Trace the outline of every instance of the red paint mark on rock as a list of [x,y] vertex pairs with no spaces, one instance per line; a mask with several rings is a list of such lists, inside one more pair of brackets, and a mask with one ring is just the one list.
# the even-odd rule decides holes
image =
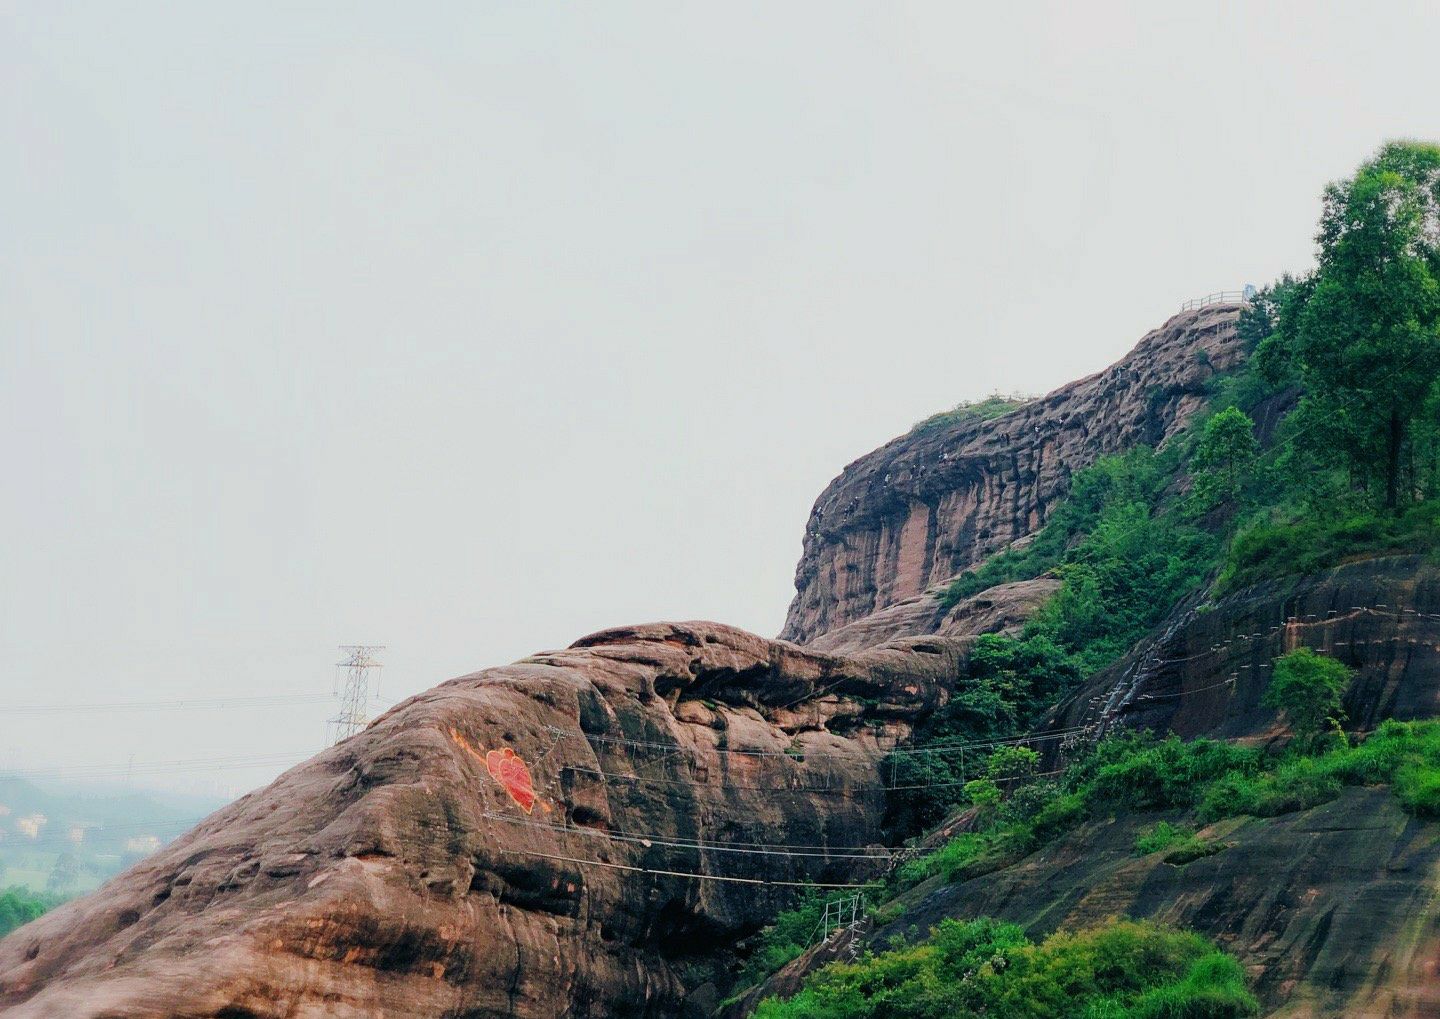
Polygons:
[[[509,747],[483,753],[453,727],[449,731],[452,740],[469,755],[484,765],[489,773],[506,791],[509,796],[529,815],[537,799],[529,770],[523,759]],[[550,810],[549,804],[542,804],[543,809]]]
[[500,750],[489,751],[486,755],[486,766],[489,772],[519,806],[528,814],[532,811],[536,798],[531,777],[525,762],[511,749],[507,747]]

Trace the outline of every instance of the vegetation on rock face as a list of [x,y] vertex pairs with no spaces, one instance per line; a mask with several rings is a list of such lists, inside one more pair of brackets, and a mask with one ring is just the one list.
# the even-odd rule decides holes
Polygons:
[[1270,512],[1248,524],[1236,537],[1216,586],[1220,592],[1237,589],[1280,576],[1310,574],[1341,564],[1349,559],[1390,554],[1434,553],[1440,546],[1440,501],[1429,501],[1415,505],[1398,517],[1362,510],[1346,513],[1320,515],[1291,509]]
[[[977,745],[1023,734],[1069,691],[1129,650],[1184,599],[1325,569],[1358,557],[1440,551],[1440,147],[1398,142],[1325,191],[1316,272],[1265,287],[1241,312],[1235,328],[1254,355],[1238,369],[1214,380],[1212,405],[1190,428],[1157,450],[1142,447],[1100,459],[1071,479],[1070,493],[1028,543],[996,554],[955,580],[941,599],[944,608],[994,586],[1053,573],[1061,588],[1018,634],[977,637],[950,699],[915,736],[921,746]],[[1088,820],[1133,812],[1180,812],[1140,833],[1135,850],[1179,866],[1228,848],[1196,828],[1240,815],[1273,816],[1324,804],[1348,785],[1387,784],[1405,809],[1418,817],[1440,819],[1440,722],[1387,723],[1354,747],[1339,728],[1349,669],[1302,647],[1278,659],[1263,703],[1280,712],[1295,736],[1282,752],[1145,734],[1113,736],[1077,757],[1059,778],[1034,778],[1035,764],[1009,748],[993,753],[988,769],[955,753],[895,754],[884,763],[894,787],[886,823],[893,835],[914,835],[963,805],[976,809],[972,828],[890,874],[894,895],[928,880],[962,881],[1008,865]],[[1053,989],[1038,976],[1033,999],[1020,977],[1084,967],[1065,953],[1088,951],[1111,935],[1097,930],[1031,945],[1018,930],[992,921],[941,924],[927,941],[824,970],[789,1002],[767,1001],[757,1015],[822,1017],[965,1015],[1212,1016],[1248,1014],[1255,1006],[1232,959],[1206,954],[1198,970],[1171,967],[1145,988],[1070,987],[1059,1010],[1045,1003]],[[922,422],[917,429],[1014,408],[988,401]],[[1130,944],[1187,937],[1153,928],[1121,925]],[[1196,972],[1220,979],[1213,1001]]]
[[1352,671],[1339,662],[1302,647],[1288,653],[1276,660],[1273,675],[1264,695],[1263,704],[1282,711],[1298,741],[1305,746],[1311,746],[1328,732],[1337,731],[1345,715],[1341,707],[1342,698],[1352,679]]
[[[1342,740],[1326,752],[1313,752],[1319,742],[1297,738],[1284,752],[1272,753],[1208,739],[1184,741],[1173,735],[1162,740],[1147,732],[1111,736],[1077,759],[1057,781],[1041,781],[1013,794],[976,830],[959,835],[931,854],[902,865],[893,875],[893,889],[901,890],[938,875],[949,881],[966,879],[1010,863],[1090,819],[1127,813],[1184,809],[1205,823],[1242,815],[1273,816],[1315,806],[1337,797],[1343,786],[1389,784],[1404,808],[1420,817],[1440,816],[1440,722],[1386,722],[1364,742],[1352,747]],[[1308,711],[1315,720],[1329,717],[1334,675],[1315,680],[1306,676],[1293,695],[1297,711]],[[1188,832],[1165,822],[1152,830],[1136,850],[1147,854],[1173,845],[1177,850]],[[1296,676],[1311,669],[1308,657],[1291,658]],[[1315,731],[1324,736],[1326,728],[1317,721]]]
[[1135,842],[1135,853],[1142,856],[1163,852],[1165,863],[1180,866],[1222,851],[1228,847],[1223,843],[1202,837],[1188,825],[1175,825],[1162,821],[1138,835]]
[[972,1016],[1073,1016],[1079,1019],[1218,1019],[1256,1015],[1259,1005],[1247,988],[1240,964],[1200,937],[1144,922],[1115,921],[1084,931],[1054,934],[1035,945],[1018,926],[984,918],[968,921],[944,920],[921,943],[896,947],[853,963],[834,963],[812,977],[798,994],[788,1000],[766,999],[755,1013],[756,1019],[961,1019]]
[[823,913],[827,898],[820,889],[805,889],[796,904],[790,909],[782,911],[777,915],[774,923],[764,928],[755,938],[751,953],[739,975],[736,985],[743,988],[756,984],[768,974],[774,972],[801,955],[814,938]]
[[[1314,741],[1271,752],[1211,740],[1190,740],[1136,732],[1110,737],[1076,760],[1057,781],[1034,780],[996,805],[976,829],[956,835],[936,851],[901,866],[890,878],[890,892],[897,895],[930,879],[964,881],[1009,865],[1089,820],[1133,813],[1181,810],[1202,824],[1243,815],[1276,816],[1329,802],[1346,786],[1389,784],[1404,809],[1421,818],[1440,818],[1440,723],[1387,723],[1356,747],[1342,742],[1321,753],[1309,753]],[[801,993],[786,1002],[766,1001],[756,1016],[878,1016],[983,1015],[1002,1001],[1008,1009],[988,1015],[1199,1016],[1251,1015],[1254,1005],[1232,961],[1206,963],[1237,975],[1212,995],[1189,975],[1171,971],[1162,986],[1130,987],[1131,998],[1104,991],[1093,1004],[1077,989],[1086,1010],[1049,1012],[1047,992],[1033,1000],[1004,984],[1013,963],[1009,948],[1034,950],[1015,928],[985,920],[965,938],[1003,929],[1008,942],[975,965],[964,952],[949,954],[963,924],[947,921],[924,943],[887,951],[854,964],[835,964],[809,979]],[[1225,843],[1202,837],[1190,823],[1162,821],[1139,834],[1134,847],[1140,855],[1164,851],[1166,864],[1180,866],[1225,850]],[[822,908],[815,896],[765,935],[765,946],[785,943],[778,965],[799,956]],[[1147,924],[1120,924],[1132,938],[1188,938]],[[1082,944],[1093,932],[1052,937],[1037,949]],[[1321,697],[1303,699],[1303,704],[1325,704],[1329,683],[1320,681]],[[1076,960],[1052,959],[1058,969],[1085,965]],[[1142,1002],[1167,1002],[1162,1010],[1139,1010]],[[876,913],[894,919],[893,905],[881,904]],[[984,970],[984,961],[1002,957],[1001,965]],[[766,967],[755,967],[747,976],[757,981]]]
[[[1027,548],[995,556],[974,573],[961,576],[946,597],[954,601],[984,587],[1053,570],[1064,580],[1061,589],[1016,637],[992,634],[977,638],[951,700],[925,725],[919,741],[990,740],[1025,732],[1041,714],[1090,675],[1124,653],[1215,567],[1218,544],[1214,537],[1189,522],[1187,505],[1171,495],[1184,452],[1178,445],[1159,454],[1142,446],[1122,456],[1106,457],[1074,477],[1071,495]],[[966,797],[960,760],[897,755],[886,763],[902,790],[891,797],[888,822],[892,831],[909,834],[934,823]]]
[[996,392],[981,400],[964,401],[949,410],[935,414],[915,424],[911,429],[912,433],[931,430],[967,420],[990,420],[1017,409],[1031,402],[1035,398],[1016,393],[1007,395]]

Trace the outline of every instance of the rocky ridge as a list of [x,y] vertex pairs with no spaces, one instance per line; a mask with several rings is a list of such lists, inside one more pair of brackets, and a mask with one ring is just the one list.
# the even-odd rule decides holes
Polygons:
[[[951,575],[1036,529],[1077,470],[1102,453],[1171,436],[1202,406],[1211,377],[1241,358],[1231,305],[1176,316],[1116,366],[990,422],[965,421],[908,435],[846,469],[816,505],[786,632],[805,647],[709,623],[666,623],[606,630],[559,650],[453,680],[397,706],[362,732],[233,804],[103,888],[0,940],[0,1010],[19,1019],[182,1016],[228,1019],[394,1016],[708,1016],[729,991],[736,945],[792,900],[796,882],[849,885],[874,877],[891,856],[881,845],[887,788],[879,761],[949,696],[976,633],[1015,630],[1056,588],[1049,577],[989,589],[946,609],[938,599]],[[1247,963],[1267,1004],[1299,1014],[1431,1015],[1439,852],[1435,829],[1401,816],[1383,790],[1349,790],[1333,804],[1267,822],[1225,822],[1226,851],[1181,867],[1133,858],[1133,821],[1093,822],[1005,871],[962,885],[917,889],[903,925],[984,912],[1016,920],[1038,933],[1120,912],[1178,922],[1215,937]],[[1355,726],[1440,714],[1440,569],[1416,557],[1388,557],[1184,605],[1153,636],[1056,710],[1045,727],[1101,731],[1129,725],[1261,740],[1280,736],[1274,714],[1260,704],[1272,658],[1295,645],[1319,646],[1360,670],[1346,705]],[[790,987],[831,949],[817,949],[771,985]],[[1364,901],[1382,903],[1381,919],[1366,918]]]
[[1246,354],[1233,326],[1243,306],[1230,304],[1183,312],[1146,335],[1127,356],[1108,369],[1068,385],[995,419],[972,418],[910,432],[849,465],[821,494],[810,515],[782,639],[805,643],[901,603],[911,603],[912,625],[938,627],[939,607],[934,598],[955,575],[1038,529],[1068,489],[1070,476],[1104,454],[1123,451],[1142,443],[1157,445],[1184,427],[1207,400],[1210,380],[1238,364]]
[[1260,704],[1275,658],[1299,646],[1315,648],[1353,668],[1359,677],[1344,701],[1351,728],[1364,732],[1390,717],[1402,720],[1440,717],[1440,569],[1422,557],[1409,555],[1377,558],[1346,564],[1313,576],[1281,578],[1227,595],[1212,603],[1183,604],[1157,632],[1124,659],[1098,675],[1054,713],[1050,725],[1095,725],[1100,731],[1120,726],[1226,738],[1256,737],[1274,729],[1274,712]]
[[[529,1017],[706,1015],[717,999],[714,985],[694,975],[789,902],[797,882],[853,883],[874,875],[885,797],[876,761],[945,697],[966,642],[928,637],[848,656],[812,652],[710,623],[634,626],[596,634],[561,650],[451,681],[395,707],[365,730],[231,805],[92,895],[58,909],[0,943],[0,1008],[11,1017],[357,1017],[364,1016]],[[756,850],[785,845],[810,847],[792,852]]]

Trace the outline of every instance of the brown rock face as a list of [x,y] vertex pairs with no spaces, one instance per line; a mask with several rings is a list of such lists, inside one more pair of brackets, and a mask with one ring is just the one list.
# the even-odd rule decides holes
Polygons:
[[[1177,811],[1091,822],[1009,867],[956,885],[933,880],[904,896],[908,910],[892,926],[862,935],[868,947],[877,948],[913,926],[922,932],[947,917],[992,916],[1023,924],[1034,937],[1093,924],[1115,915],[1152,918],[1207,935],[1241,960],[1269,1014],[1290,1017],[1420,1017],[1440,1014],[1434,968],[1440,945],[1440,826],[1406,815],[1388,789],[1348,788],[1333,802],[1276,818],[1227,818],[1200,833],[1228,848],[1180,867],[1164,862],[1164,853],[1136,856],[1136,834],[1159,820],[1181,820]],[[1230,594],[1213,604],[1184,606],[1126,659],[1100,674],[1039,728],[1092,725],[1097,733],[1122,727],[1173,730],[1185,737],[1278,738],[1285,733],[1274,712],[1261,704],[1274,658],[1300,645],[1319,649],[1356,669],[1344,703],[1353,729],[1369,730],[1385,719],[1440,718],[1440,569],[1415,555],[1354,562],[1317,575],[1276,580]],[[836,957],[848,957],[847,941],[812,949],[746,998],[750,1008],[766,995],[794,993],[808,973]]]
[[[846,657],[812,652],[712,624],[661,624],[602,632],[562,650],[451,681],[393,709],[363,732],[213,815],[198,828],[93,894],[57,910],[0,943],[0,1009],[9,1017],[440,1017],[671,1016],[706,1012],[691,965],[721,957],[789,900],[788,882],[848,883],[867,878],[881,865],[862,848],[877,843],[885,796],[875,761],[944,695],[965,643],[932,638]],[[755,849],[776,844],[802,847],[787,853]]]
[[1301,645],[1319,650],[1356,669],[1357,679],[1344,700],[1350,727],[1364,731],[1387,718],[1416,719],[1440,717],[1440,570],[1416,556],[1396,556],[1348,564],[1315,576],[1277,580],[1233,593],[1209,607],[1185,607],[1123,661],[1101,673],[1057,712],[1054,724],[1141,727],[1188,736],[1206,735],[1229,738],[1265,734],[1275,728],[1275,713],[1260,704],[1275,658]]
[[970,420],[909,433],[851,464],[819,497],[811,514],[796,575],[796,591],[781,638],[804,643],[936,587],[1043,524],[1052,506],[1067,493],[1070,475],[1106,453],[1122,451],[1140,443],[1157,444],[1182,427],[1205,402],[1207,380],[1238,363],[1244,352],[1233,328],[1239,305],[1216,305],[1178,315],[1144,337],[1128,356],[1113,366],[993,420]]
[[1440,991],[1432,976],[1439,946],[1440,902],[1435,893],[1440,857],[1440,827],[1409,818],[1386,789],[1348,789],[1336,801],[1282,817],[1232,819],[1203,831],[1229,848],[1180,867],[1164,862],[1164,853],[1136,856],[1135,837],[1164,814],[1091,823],[1006,870],[932,891],[893,928],[878,932],[876,940],[887,941],[913,923],[925,930],[947,917],[993,916],[1022,924],[1035,936],[1092,925],[1117,915],[1152,919],[1204,933],[1240,959],[1268,1014],[1291,1016],[1418,1017],[1440,1015]]
[[935,634],[943,636],[960,636],[984,633],[1015,633],[1060,588],[1060,581],[1052,576],[991,587],[946,609],[940,600],[945,588],[935,588],[820,635],[807,646],[813,649],[835,652],[854,652],[912,635]]

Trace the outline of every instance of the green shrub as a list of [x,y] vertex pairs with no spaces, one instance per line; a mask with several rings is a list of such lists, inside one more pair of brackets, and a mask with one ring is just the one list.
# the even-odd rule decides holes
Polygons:
[[961,834],[951,839],[937,851],[902,865],[900,877],[903,884],[913,884],[937,874],[941,875],[948,881],[953,881],[967,873],[972,866],[995,847],[996,839],[985,834],[971,832]]
[[1174,825],[1164,820],[1138,833],[1133,847],[1137,855],[1147,855],[1167,849],[1176,843],[1195,836],[1193,829],[1182,825]]
[[1199,859],[1214,855],[1230,847],[1229,844],[1193,835],[1175,844],[1163,858],[1163,862],[1175,866],[1182,866]]
[[1138,997],[1130,1007],[1127,1019],[1227,1019],[1231,1017],[1255,1015],[1259,1004],[1247,988],[1243,969],[1236,959],[1216,950],[1195,961],[1180,981],[1150,989]]
[[1273,771],[1257,774],[1234,773],[1223,776],[1205,788],[1199,808],[1200,817],[1211,820],[1248,814],[1262,817],[1275,816],[1316,806],[1335,798],[1340,793],[1341,783],[1334,774],[1329,762],[1313,758],[1288,759]]
[[1278,518],[1262,517],[1236,536],[1217,584],[1218,590],[1234,590],[1276,577],[1316,573],[1353,558],[1406,553],[1430,553],[1440,546],[1440,502],[1432,501],[1416,505],[1400,517],[1363,512],[1337,518],[1312,512],[1293,512]]
[[1138,810],[1165,809],[1192,805],[1206,783],[1232,773],[1243,774],[1255,771],[1259,764],[1259,752],[1211,740],[1197,740],[1186,743],[1173,735],[1162,741],[1146,743],[1143,739],[1122,743],[1101,753],[1102,759],[1114,754],[1114,758],[1100,765],[1093,780],[1093,794],[1101,803]]
[[1247,990],[1240,965],[1200,937],[1145,922],[1115,921],[1084,931],[1054,934],[1036,946],[1016,926],[983,918],[967,922],[944,920],[924,942],[892,949],[851,964],[835,963],[810,976],[800,992],[788,1000],[766,999],[755,1013],[756,1019],[967,1019],[982,1016],[1082,1016],[1092,1018],[1147,1016],[1156,1019],[1230,1019],[1257,1014],[1259,1004]]
[[1265,691],[1262,704],[1283,712],[1301,746],[1312,748],[1327,732],[1338,729],[1339,721],[1345,717],[1341,706],[1342,696],[1350,684],[1353,674],[1344,664],[1301,646],[1276,659],[1272,678]]
[[1440,818],[1440,767],[1430,764],[1405,764],[1397,770],[1394,780],[1395,793],[1406,810],[1417,816],[1431,819]]
[[801,955],[811,940],[821,919],[827,898],[834,896],[819,888],[805,888],[792,908],[780,912],[772,925],[765,928],[754,940],[754,947],[740,974],[739,986],[745,987],[752,986]]
[[1028,822],[1025,841],[1029,848],[1038,847],[1079,825],[1089,814],[1091,809],[1089,799],[1084,792],[1076,791],[1056,796],[1048,801]]
[[1135,853],[1142,856],[1165,851],[1164,862],[1179,866],[1219,852],[1228,847],[1224,843],[1201,838],[1191,827],[1162,821],[1138,834],[1135,843]]
[[990,420],[1019,409],[1036,398],[1019,394],[1003,394],[996,392],[981,400],[963,401],[950,410],[931,415],[912,426],[911,433],[917,433],[947,426],[967,420]]
[[1036,771],[1039,761],[1039,753],[1027,747],[1015,745],[1000,747],[993,751],[986,762],[986,776],[993,781],[1007,781],[1027,778]]

